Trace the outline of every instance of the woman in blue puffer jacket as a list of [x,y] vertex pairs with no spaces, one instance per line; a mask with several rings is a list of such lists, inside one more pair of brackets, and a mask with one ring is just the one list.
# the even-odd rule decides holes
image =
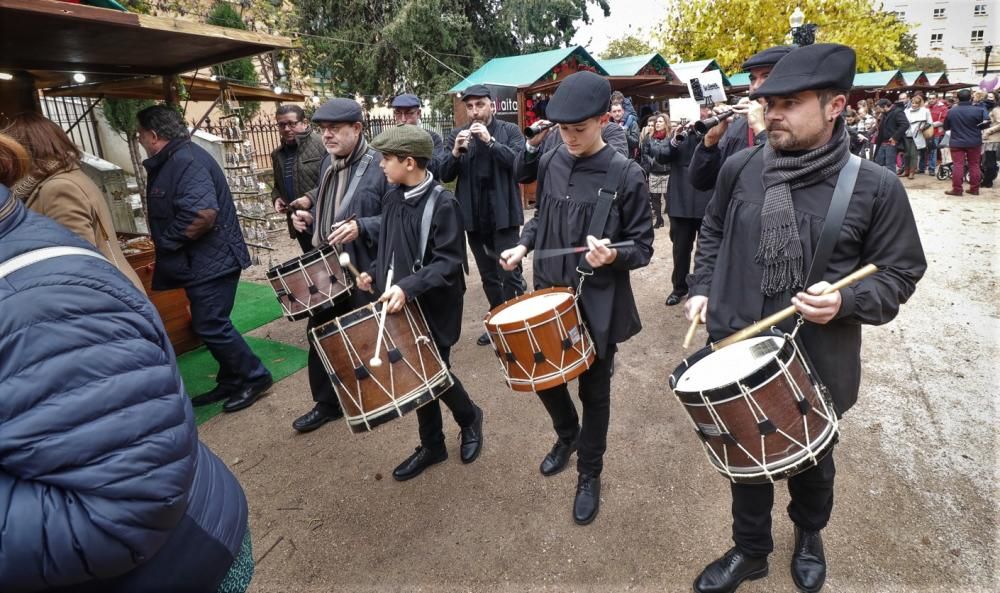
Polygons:
[[[27,154],[16,142],[0,134],[0,591],[11,593],[42,591],[73,592],[186,593],[245,592],[253,572],[247,505],[242,489],[228,468],[198,440],[191,407],[178,374],[174,354],[158,315],[146,297],[91,246],[52,220],[28,211],[7,189],[28,170]],[[27,253],[48,257],[24,266]]]

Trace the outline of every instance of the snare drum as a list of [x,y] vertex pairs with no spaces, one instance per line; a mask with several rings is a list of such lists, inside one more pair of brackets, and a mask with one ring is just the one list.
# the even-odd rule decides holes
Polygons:
[[741,341],[714,352],[707,346],[680,364],[670,377],[670,386],[690,417],[712,465],[735,483],[765,483],[793,476],[815,465],[830,449],[837,440],[838,422],[831,398],[800,350],[793,336],[775,332]]
[[380,358],[383,364],[377,368],[370,365],[376,344],[382,303],[374,303],[355,310],[312,330],[313,342],[334,387],[349,427],[355,433],[369,431],[379,425],[401,416],[438,397],[453,385],[453,381],[436,348],[419,305],[411,301],[400,313],[386,315]]
[[275,292],[288,320],[297,320],[312,316],[349,297],[354,282],[342,269],[339,262],[339,251],[334,247],[326,245],[270,269],[267,273],[267,278]]
[[483,321],[509,386],[512,390],[527,392],[544,390],[569,382],[583,373],[591,366],[596,355],[594,345],[581,317],[573,289],[564,287],[553,287],[522,295],[503,304],[489,312]]

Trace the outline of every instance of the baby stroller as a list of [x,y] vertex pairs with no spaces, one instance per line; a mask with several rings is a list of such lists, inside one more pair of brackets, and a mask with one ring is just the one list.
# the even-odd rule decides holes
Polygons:
[[[951,131],[946,131],[939,145],[941,154],[941,158],[936,173],[937,180],[947,180],[952,178],[953,166],[953,161],[951,157],[949,146]],[[963,181],[968,182],[969,178],[969,170],[966,168]]]

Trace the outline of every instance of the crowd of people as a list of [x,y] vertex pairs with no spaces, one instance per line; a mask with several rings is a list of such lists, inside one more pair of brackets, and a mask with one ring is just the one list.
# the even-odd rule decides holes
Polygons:
[[[283,144],[274,151],[274,204],[304,252],[333,245],[360,269],[351,297],[309,319],[307,331],[359,307],[378,302],[392,316],[416,301],[426,316],[431,340],[446,367],[461,334],[468,250],[472,252],[491,309],[527,291],[521,263],[530,252],[586,246],[582,255],[535,259],[531,281],[534,290],[571,287],[596,355],[578,380],[579,411],[565,383],[535,392],[552,423],[555,442],[538,467],[543,477],[558,474],[578,455],[571,517],[579,526],[591,524],[599,514],[616,351],[642,328],[629,274],[651,263],[654,232],[668,215],[674,269],[665,305],[683,304],[688,320],[705,324],[715,342],[792,303],[801,319],[779,325],[798,337],[842,415],[856,402],[860,384],[861,325],[888,323],[912,293],[927,267],[905,188],[888,170],[901,146],[904,172],[919,171],[932,143],[922,132],[937,116],[919,100],[851,113],[846,102],[855,70],[855,52],[844,45],[769,48],[746,59],[751,95],[731,107],[737,115],[702,136],[656,112],[641,130],[630,102],[599,75],[582,71],[563,79],[545,108],[545,129],[526,139],[518,127],[498,119],[489,87],[473,85],[462,96],[468,122],[443,139],[420,128],[420,99],[406,93],[392,105],[399,126],[367,140],[361,107],[352,99],[332,99],[307,118],[296,105],[277,109]],[[246,499],[232,472],[198,442],[192,414],[163,325],[109,235],[107,207],[77,167],[79,158],[58,126],[26,115],[0,135],[0,301],[23,314],[0,317],[0,377],[13,404],[0,408],[0,484],[8,522],[0,538],[0,582],[13,591],[245,591],[253,571]],[[223,400],[226,413],[248,408],[273,386],[272,376],[230,322],[237,280],[250,263],[223,171],[207,152],[193,143],[178,110],[156,105],[138,113],[139,141],[147,152],[150,231],[158,255],[153,288],[184,288],[191,303],[194,328],[220,365],[216,388],[192,401],[195,407]],[[728,593],[768,573],[774,484],[732,483],[732,548],[704,568],[693,583],[698,593]],[[787,481],[796,536],[790,572],[799,590],[814,593],[824,587],[827,565],[821,534],[832,514],[835,468],[832,448]],[[397,481],[409,481],[448,458],[440,402],[445,404],[459,428],[461,463],[476,462],[484,443],[484,394],[469,394],[453,369],[451,387],[416,412],[418,446],[391,473]],[[312,407],[291,425],[298,432],[310,432],[344,415],[337,388],[311,340],[308,370]],[[964,133],[979,108],[957,94],[958,104],[940,120],[956,157],[979,159]],[[858,159],[850,119],[874,136],[875,161]],[[879,266],[875,274],[832,292],[829,285],[868,262]],[[842,186],[849,200],[843,226],[824,224]],[[535,212],[525,219],[517,183],[537,182]],[[834,238],[824,254],[820,235]]]

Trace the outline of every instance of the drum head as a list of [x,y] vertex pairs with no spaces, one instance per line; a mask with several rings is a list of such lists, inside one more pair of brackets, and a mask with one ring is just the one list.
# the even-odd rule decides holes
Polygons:
[[556,308],[564,302],[573,298],[571,294],[564,292],[553,292],[530,297],[515,303],[509,307],[498,312],[488,321],[492,325],[498,325],[526,320]]
[[708,391],[736,382],[754,373],[773,360],[783,347],[784,341],[781,337],[771,336],[762,336],[741,341],[710,354],[699,360],[682,374],[674,390],[692,393]]

